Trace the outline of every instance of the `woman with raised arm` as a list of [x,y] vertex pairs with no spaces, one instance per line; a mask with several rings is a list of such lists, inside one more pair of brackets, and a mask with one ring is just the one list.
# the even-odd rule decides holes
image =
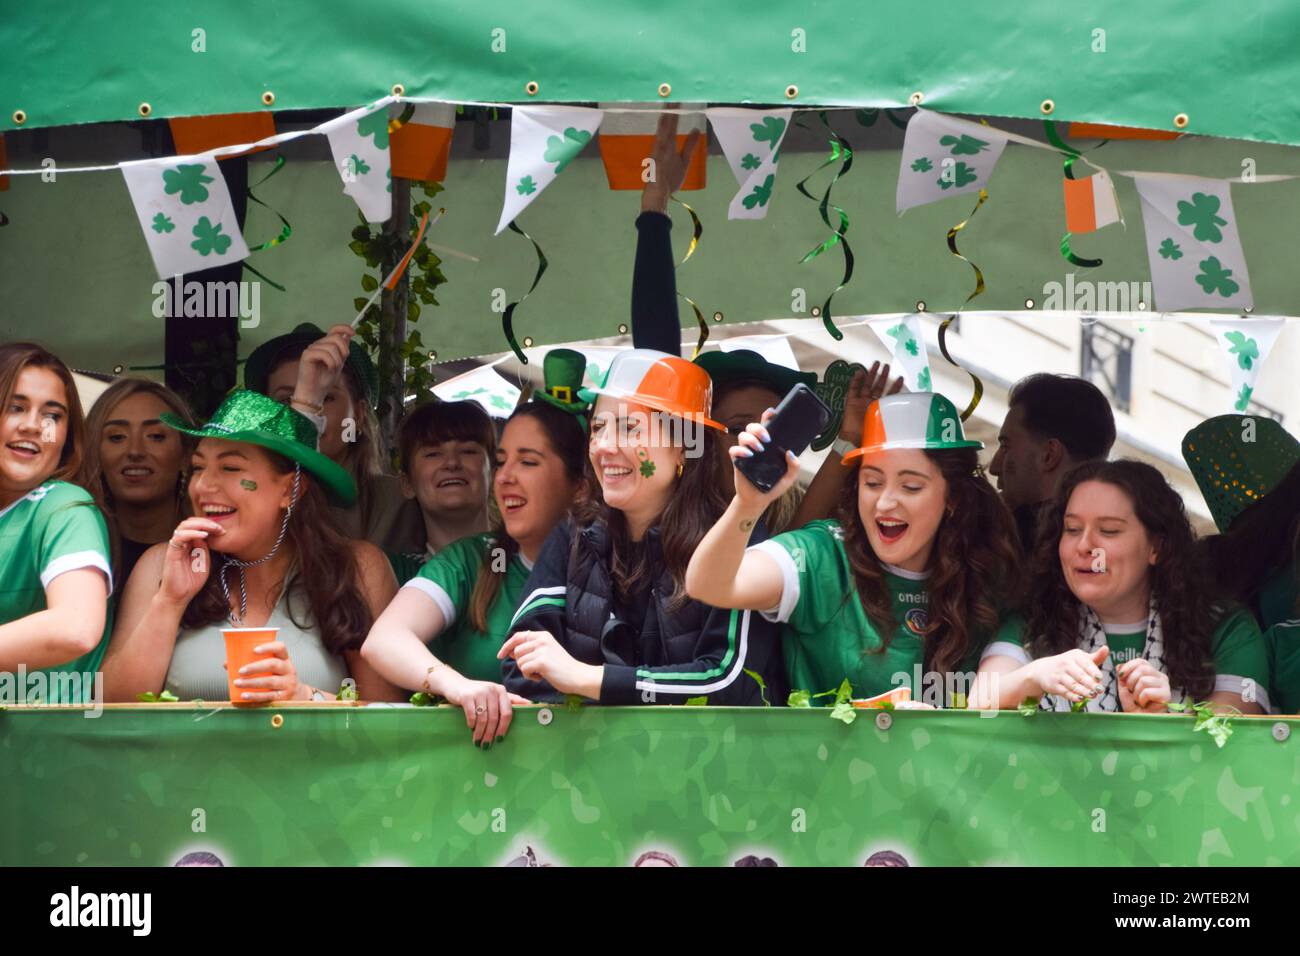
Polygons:
[[[1014,612],[1017,549],[1013,519],[977,466],[977,441],[966,440],[952,402],[937,393],[886,395],[867,406],[861,445],[843,457],[852,472],[839,501],[838,520],[819,521],[746,549],[750,529],[764,509],[797,475],[797,460],[790,455],[786,476],[766,495],[737,473],[733,501],[693,554],[685,577],[688,594],[711,605],[761,612],[764,618],[784,624],[783,645],[791,686],[815,694],[835,689],[847,678],[855,698],[872,697],[907,685],[915,702],[961,707],[983,649],[1020,632],[1021,620]],[[771,439],[763,423],[752,423],[729,454],[736,460],[751,456]]]
[[757,705],[781,698],[784,683],[775,629],[749,614],[716,609],[686,596],[683,580],[687,564],[708,527],[725,508],[721,459],[714,446],[723,427],[711,418],[711,382],[697,364],[660,352],[636,348],[617,355],[599,388],[582,392],[583,399],[596,399],[590,426],[589,456],[601,489],[601,497],[578,508],[573,522],[562,522],[547,540],[525,588],[525,595],[502,650],[506,688],[532,700],[557,700],[572,694],[604,704],[678,703],[701,696],[714,704]]
[[315,450],[316,428],[302,415],[260,393],[240,389],[230,394],[203,428],[191,429],[169,412],[160,413],[164,423],[199,440],[192,454],[189,493],[193,516],[180,522],[168,542],[151,547],[141,558],[125,588],[104,673],[108,699],[131,701],[140,694],[167,691],[182,699],[224,700],[229,697],[222,626],[279,628],[278,639],[254,649],[268,658],[245,665],[236,681],[242,702],[334,699],[344,680],[352,677],[361,700],[396,700],[401,696],[362,659],[359,650],[374,617],[389,603],[397,587],[387,560],[375,545],[345,537],[334,521],[332,506],[347,507],[355,500],[356,489],[346,470]]
[[462,708],[476,746],[487,747],[503,738],[512,721],[512,705],[526,700],[505,690],[498,656],[528,578],[551,531],[568,514],[575,501],[588,500],[593,494],[587,460],[586,403],[575,399],[587,363],[582,353],[554,348],[544,358],[545,389],[513,412],[496,447],[496,467],[492,485],[501,519],[491,532],[472,535],[449,545],[423,564],[376,620],[362,648],[362,655],[384,678],[401,687],[426,692]]
[[0,418],[0,672],[46,671],[44,703],[89,703],[85,681],[98,670],[108,642],[108,600],[112,590],[109,540],[105,521],[91,494],[71,482],[80,471],[86,443],[83,413],[72,374],[63,362],[38,344],[17,342],[0,346],[0,395],[5,400]]
[[1246,713],[1268,713],[1269,672],[1265,643],[1251,614],[1243,608],[1215,603],[1195,556],[1194,535],[1179,494],[1151,465],[1131,460],[1084,463],[1068,473],[1039,532],[1028,600],[1027,643],[1011,636],[986,652],[972,706],[1011,709],[1029,698],[1039,698],[1043,709],[1068,710],[1077,705],[1095,712],[1168,713],[1168,705],[1206,701]]

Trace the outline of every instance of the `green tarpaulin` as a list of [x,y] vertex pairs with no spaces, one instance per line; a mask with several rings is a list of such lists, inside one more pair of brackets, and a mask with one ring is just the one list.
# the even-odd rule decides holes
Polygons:
[[1224,748],[1179,716],[894,712],[883,730],[872,711],[846,727],[824,710],[682,708],[520,708],[507,739],[485,753],[471,746],[462,714],[452,709],[375,708],[195,709],[185,704],[148,708],[111,709],[90,720],[77,711],[6,711],[0,720],[0,865],[170,865],[189,851],[215,852],[227,865],[320,864],[500,865],[531,852],[539,862],[560,865],[629,865],[649,849],[668,853],[682,865],[730,865],[746,855],[771,858],[781,865],[861,865],[876,852],[893,851],[915,865],[1300,865],[1300,804],[1293,796],[1300,769],[1294,721],[1238,719]]

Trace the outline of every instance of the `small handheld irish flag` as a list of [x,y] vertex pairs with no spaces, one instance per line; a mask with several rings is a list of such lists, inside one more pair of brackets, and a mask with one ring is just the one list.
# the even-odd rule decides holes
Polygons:
[[1112,182],[1107,172],[1100,171],[1083,179],[1064,179],[1064,194],[1067,231],[1075,234],[1092,232],[1121,220]]

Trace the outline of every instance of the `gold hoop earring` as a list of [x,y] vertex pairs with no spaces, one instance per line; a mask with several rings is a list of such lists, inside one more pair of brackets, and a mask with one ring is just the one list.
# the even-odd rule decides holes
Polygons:
[[683,464],[679,463],[676,468],[676,474],[678,478],[681,478],[684,468]]

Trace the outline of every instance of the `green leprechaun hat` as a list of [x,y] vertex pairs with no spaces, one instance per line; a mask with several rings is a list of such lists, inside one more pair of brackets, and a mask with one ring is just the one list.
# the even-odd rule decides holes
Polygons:
[[[325,331],[309,321],[296,326],[293,331],[273,338],[259,346],[249,355],[244,367],[244,385],[247,389],[265,394],[269,392],[269,376],[283,355],[291,351],[298,353],[325,335]],[[346,364],[361,384],[363,395],[373,409],[377,404],[379,385],[377,369],[365,348],[355,335],[349,343],[349,353]]]
[[982,442],[966,439],[960,417],[951,401],[941,394],[929,392],[911,392],[883,396],[869,405],[864,417],[862,445],[843,456],[842,463],[846,464],[857,457],[874,452],[899,449],[942,450],[985,447]]
[[1300,460],[1300,443],[1275,420],[1267,417],[1229,414],[1210,418],[1200,423],[1184,436],[1182,444],[1183,457],[1196,481],[1218,530],[1225,533],[1238,516],[1250,506],[1276,487]]
[[212,438],[253,444],[289,458],[320,483],[331,502],[346,507],[355,503],[357,491],[352,478],[344,468],[316,450],[317,434],[316,426],[302,414],[258,392],[247,389],[238,389],[231,392],[206,424],[198,428],[191,428],[177,415],[164,411],[158,416],[169,427],[196,438]]
[[724,351],[720,349],[701,353],[694,362],[708,372],[716,388],[735,382],[753,382],[768,385],[783,396],[799,382],[813,388],[817,381],[816,373],[799,371],[769,361],[758,352],[747,349]]
[[565,348],[557,348],[549,351],[544,357],[543,364],[544,389],[534,394],[533,398],[546,402],[574,415],[584,415],[590,405],[578,396],[587,364],[585,355],[577,351]]

